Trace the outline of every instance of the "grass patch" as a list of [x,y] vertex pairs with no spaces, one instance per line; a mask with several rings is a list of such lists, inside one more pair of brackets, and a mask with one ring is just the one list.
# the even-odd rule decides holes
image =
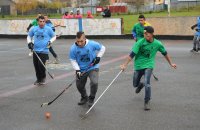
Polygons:
[[[133,14],[129,12],[130,13],[124,14],[119,14],[121,13],[113,14],[112,13],[112,18],[123,18],[124,24],[124,33],[126,34],[130,34],[133,26],[137,21],[139,15],[137,14]],[[171,17],[186,16],[200,16],[200,6],[195,6],[197,7],[187,8],[183,8],[178,11],[176,10],[172,10],[171,13]],[[168,12],[166,11],[161,11],[159,12],[148,12],[144,13],[144,14],[146,18],[155,17],[168,17]],[[6,15],[2,18],[2,15],[0,15],[0,19],[34,19],[37,16],[35,15],[28,15],[20,16],[22,15],[14,16],[8,16]],[[63,16],[60,14],[49,14],[49,17],[52,18],[60,18]],[[101,18],[103,17],[98,14],[94,17],[97,18]],[[86,17],[86,15],[83,16]]]

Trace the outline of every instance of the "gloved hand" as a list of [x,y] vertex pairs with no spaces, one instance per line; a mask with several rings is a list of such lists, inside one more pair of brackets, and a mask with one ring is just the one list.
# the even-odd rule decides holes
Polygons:
[[52,41],[48,41],[47,46],[47,48],[50,48],[52,43],[50,42]]
[[76,70],[76,76],[79,81],[80,79],[82,75],[83,74],[79,71],[81,70]]
[[194,28],[192,25],[191,29],[193,30]]
[[92,64],[93,66],[99,63],[100,61],[100,57],[96,57],[92,62]]
[[29,44],[28,42],[28,48],[32,50],[33,50],[34,45],[31,41]]

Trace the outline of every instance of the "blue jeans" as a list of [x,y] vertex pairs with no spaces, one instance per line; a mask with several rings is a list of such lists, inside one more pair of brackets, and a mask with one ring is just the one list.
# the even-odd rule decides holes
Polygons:
[[[145,99],[143,100],[148,101],[151,99],[151,89],[150,80],[152,73],[153,69],[147,68],[148,69],[143,69],[134,71],[133,82],[133,86],[136,87],[141,86],[139,85],[143,84],[145,88]],[[144,75],[144,83],[143,83],[140,81],[142,76]]]

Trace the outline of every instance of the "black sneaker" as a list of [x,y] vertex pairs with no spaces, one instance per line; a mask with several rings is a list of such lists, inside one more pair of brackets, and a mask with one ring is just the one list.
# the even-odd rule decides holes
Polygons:
[[150,109],[150,101],[145,101],[144,104],[144,109],[145,111],[149,111]]
[[197,52],[199,50],[195,49],[191,49],[193,50],[190,50],[190,52]]
[[82,97],[80,101],[79,103],[78,101],[78,105],[83,105],[87,103],[88,99],[88,97]]
[[89,98],[88,103],[88,107],[91,107],[92,106],[94,102],[94,98]]
[[39,81],[37,79],[34,83],[34,85],[39,85]]
[[43,80],[40,81],[42,82],[39,82],[39,85],[45,85],[46,83],[44,78]]
[[137,94],[141,91],[144,86],[143,82],[142,84],[141,82],[137,88],[136,87],[135,93],[137,93]]

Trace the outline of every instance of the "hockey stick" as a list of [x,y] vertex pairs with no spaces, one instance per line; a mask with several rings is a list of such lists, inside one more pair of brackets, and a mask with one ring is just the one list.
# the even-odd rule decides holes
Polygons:
[[117,75],[112,81],[106,88],[98,98],[94,103],[88,110],[84,115],[79,115],[81,116],[81,120],[82,119],[86,118],[87,115],[92,109],[99,100],[109,88],[118,77],[123,71],[124,70],[120,70],[120,71]]
[[64,32],[60,32],[60,34],[56,35],[56,38],[59,38],[63,33]]
[[33,50],[33,52],[37,57],[45,69],[48,73],[51,78],[54,79],[54,75],[50,73],[40,58],[37,53]]
[[153,76],[156,81],[158,81],[158,79],[154,74],[153,72],[152,74]]
[[[69,89],[76,80],[76,77],[68,86],[55,97],[52,101],[44,103],[41,104],[41,108],[42,107],[46,105],[50,105],[57,99],[68,89]],[[84,73],[83,71],[81,78],[88,72],[89,68],[90,67],[93,65],[94,64],[90,64],[90,65],[89,67],[88,65],[88,67]]]
[[67,26],[61,25],[56,25],[53,27],[65,27]]
[[58,98],[68,89],[69,89],[76,80],[75,78],[65,89],[58,94],[59,95],[55,97],[52,101],[44,103],[41,104],[41,108],[42,107],[46,105],[50,105]]

